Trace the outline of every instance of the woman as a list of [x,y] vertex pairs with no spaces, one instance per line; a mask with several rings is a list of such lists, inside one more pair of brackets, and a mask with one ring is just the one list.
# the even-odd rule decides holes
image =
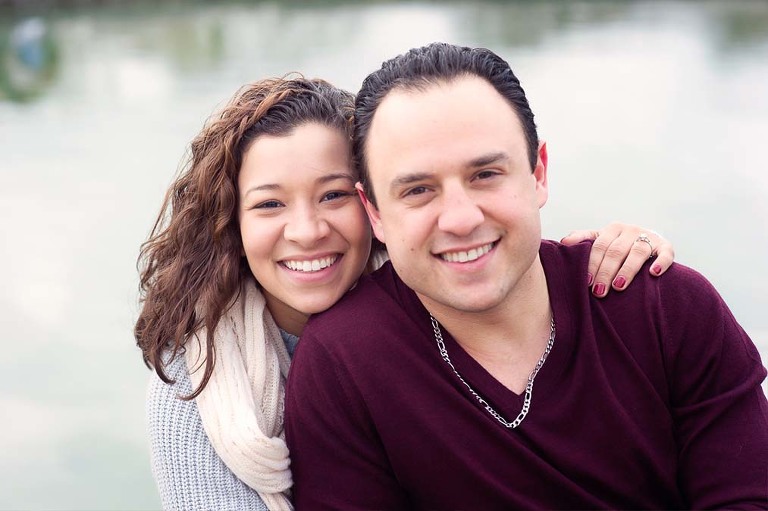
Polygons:
[[[380,265],[385,257],[381,247],[373,247],[370,229],[354,188],[357,177],[349,160],[353,96],[323,81],[298,78],[264,80],[242,88],[221,112],[211,119],[192,143],[190,162],[169,191],[150,239],[143,245],[140,258],[143,307],[134,331],[146,363],[157,372],[149,387],[148,408],[153,470],[165,509],[291,509],[289,456],[283,438],[283,385],[293,349],[309,316],[332,306],[364,272]],[[625,281],[613,280],[615,288],[624,288],[647,255],[646,243],[661,250],[652,271],[659,276],[672,262],[671,246],[655,234],[645,237],[639,229],[616,224],[600,236],[588,272],[596,277],[596,294],[600,295],[623,261],[603,256],[608,246],[626,256],[633,245],[645,248],[633,251],[619,273]],[[570,241],[581,241],[578,233]]]

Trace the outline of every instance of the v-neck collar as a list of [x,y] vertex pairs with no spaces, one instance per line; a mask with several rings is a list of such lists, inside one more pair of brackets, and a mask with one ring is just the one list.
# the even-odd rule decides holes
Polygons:
[[[573,337],[576,328],[574,312],[577,308],[576,304],[577,296],[572,296],[567,287],[566,282],[572,282],[573,278],[565,275],[564,265],[558,253],[563,247],[547,240],[542,240],[540,255],[546,278],[549,298],[555,321],[556,335],[552,350],[535,378],[532,395],[531,410],[534,415],[537,404],[547,400],[547,396],[557,391],[557,384],[561,378],[577,342]],[[518,394],[508,389],[461,347],[447,330],[441,329],[446,349],[456,369],[471,387],[510,422],[515,419],[521,410],[525,393]],[[435,340],[428,313],[414,292],[402,285],[410,293],[409,300],[412,306],[405,305],[414,320],[424,328],[428,341],[434,345],[435,358],[467,394],[474,399],[470,392],[458,380],[452,370],[441,357]],[[583,280],[583,288],[588,289],[585,270]]]

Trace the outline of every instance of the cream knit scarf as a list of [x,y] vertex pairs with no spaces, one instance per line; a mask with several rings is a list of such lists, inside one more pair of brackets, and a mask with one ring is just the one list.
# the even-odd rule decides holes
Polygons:
[[[239,298],[223,316],[214,332],[215,362],[212,375],[206,387],[196,400],[205,430],[217,454],[237,477],[256,491],[271,511],[294,509],[288,497],[292,481],[289,465],[289,454],[284,438],[283,426],[285,381],[289,368],[290,358],[280,333],[265,304],[265,300],[253,281],[248,279],[243,285]],[[186,359],[194,389],[200,385],[204,371],[202,362],[206,353],[204,329],[186,343]]]

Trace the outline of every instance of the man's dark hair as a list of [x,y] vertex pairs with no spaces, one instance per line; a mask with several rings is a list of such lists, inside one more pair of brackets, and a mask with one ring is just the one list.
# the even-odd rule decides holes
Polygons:
[[360,174],[360,178],[368,198],[376,204],[371,184],[366,157],[366,145],[373,118],[378,107],[389,92],[396,89],[422,91],[435,84],[449,82],[461,77],[475,75],[488,81],[510,104],[521,122],[526,140],[530,165],[533,171],[537,162],[538,140],[534,118],[523,89],[507,62],[489,49],[462,47],[444,43],[433,43],[427,46],[412,49],[406,53],[384,62],[380,69],[370,74],[364,81],[355,101],[355,119],[353,139],[353,152],[355,164]]

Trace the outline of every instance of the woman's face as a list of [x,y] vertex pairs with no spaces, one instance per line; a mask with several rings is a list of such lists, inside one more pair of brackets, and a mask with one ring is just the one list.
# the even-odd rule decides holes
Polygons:
[[371,232],[365,213],[354,189],[356,178],[351,167],[349,139],[340,131],[314,123],[299,126],[288,136],[259,136],[246,151],[238,178],[240,231],[245,255],[252,273],[261,285],[270,311],[280,328],[299,335],[309,315],[329,309],[355,283],[366,265],[371,245]]

